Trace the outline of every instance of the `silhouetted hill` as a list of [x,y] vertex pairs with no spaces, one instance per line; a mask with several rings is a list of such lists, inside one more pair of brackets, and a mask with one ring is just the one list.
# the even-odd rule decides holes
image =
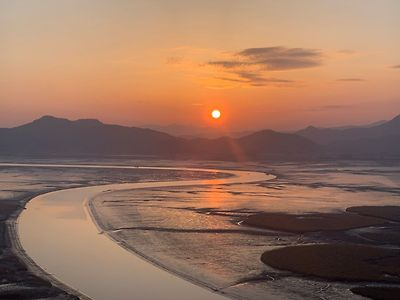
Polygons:
[[400,133],[400,115],[387,122],[380,123],[375,126],[359,127],[342,129],[328,128],[319,128],[310,126],[295,133],[308,139],[320,144],[328,144],[341,141],[352,141],[362,139],[375,139],[399,135]]
[[379,159],[400,158],[400,115],[391,120],[384,122],[380,122],[373,126],[340,129],[330,128],[317,128],[311,126],[305,129],[299,131],[296,133],[324,146],[325,150],[324,153],[329,157],[337,158],[366,159]]
[[291,134],[280,133],[270,130],[264,130],[239,138],[223,137],[215,139],[207,139],[201,138],[185,140],[184,148],[181,153],[191,158],[200,159],[231,160],[239,161],[246,160],[281,159],[287,158],[288,159],[314,158],[322,154],[320,146],[302,137]]
[[321,148],[311,141],[298,135],[285,133],[281,133],[270,130],[263,130],[238,139],[239,143],[244,151],[251,156],[259,157],[264,153],[279,153],[288,156],[302,156],[311,154],[316,155],[321,152]]
[[172,151],[178,139],[167,134],[151,130],[132,127],[125,127],[117,125],[106,125],[97,120],[81,120],[73,121],[49,116],[45,116],[28,124],[17,127],[8,129],[2,129],[0,132],[0,153],[16,155],[23,154],[45,154],[62,155],[85,154],[117,154],[156,155],[160,154],[162,148],[165,155],[167,151]]
[[390,121],[372,127],[339,129],[325,129],[310,127],[295,134],[278,132],[270,130],[263,130],[239,138],[227,137],[222,137],[214,139],[200,138],[191,139],[173,136],[165,133],[149,129],[105,124],[97,120],[87,119],[74,121],[47,116],[18,127],[0,129],[0,155],[42,155],[63,156],[86,155],[120,155],[145,156],[173,159],[243,160],[297,159],[340,158],[363,159],[371,158],[376,159],[400,157],[400,115]]
[[348,158],[363,159],[363,158],[370,159],[381,159],[400,158],[400,134],[386,136],[375,138],[366,138],[349,140],[337,141],[328,145],[325,152],[329,155],[336,157]]
[[188,158],[192,159],[247,160],[281,158],[310,158],[321,153],[321,147],[303,137],[294,134],[280,133],[269,130],[260,131],[240,138],[224,137],[213,139],[200,138],[194,139],[186,139],[149,129],[104,124],[97,120],[90,119],[73,121],[49,116],[45,116],[28,124],[13,128],[0,129],[0,154],[7,155],[133,155],[180,159]]

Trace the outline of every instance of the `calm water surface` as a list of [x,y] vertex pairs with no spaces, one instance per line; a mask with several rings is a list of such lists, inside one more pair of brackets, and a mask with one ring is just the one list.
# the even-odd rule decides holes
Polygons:
[[[129,252],[114,242],[98,229],[91,218],[86,205],[88,200],[100,193],[112,190],[119,190],[157,187],[203,185],[210,185],[262,181],[274,178],[273,176],[258,172],[205,170],[203,171],[231,173],[233,177],[221,179],[180,181],[170,182],[156,182],[108,185],[70,189],[53,192],[38,196],[30,201],[18,220],[18,229],[20,241],[27,254],[44,270],[69,286],[94,299],[192,299],[226,299],[225,297],[181,279],[153,265]],[[184,171],[192,171],[200,169],[178,168]],[[163,170],[170,170],[175,168],[152,168]],[[90,165],[89,168],[104,167]],[[45,167],[51,167],[51,165],[41,165]],[[64,165],[53,165],[59,167]]]

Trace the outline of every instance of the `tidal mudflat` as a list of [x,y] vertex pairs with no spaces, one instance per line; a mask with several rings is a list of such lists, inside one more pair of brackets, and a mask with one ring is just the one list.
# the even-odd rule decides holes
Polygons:
[[[388,215],[384,206],[398,206],[400,202],[400,166],[392,164],[385,165],[368,162],[349,162],[337,164],[254,164],[240,165],[223,163],[226,168],[253,170],[278,175],[275,180],[249,184],[236,184],[213,186],[144,189],[128,191],[107,192],[94,198],[93,209],[105,230],[134,251],[145,256],[155,264],[167,269],[177,275],[237,299],[362,299],[365,295],[378,299],[392,299],[398,290],[399,283],[364,278],[362,282],[324,278],[319,274],[306,274],[301,270],[268,264],[267,253],[290,247],[326,244],[347,245],[355,243],[366,247],[382,247],[398,249],[399,224],[396,214]],[[8,166],[0,168],[2,230],[1,249],[2,282],[0,286],[0,297],[7,299],[11,297],[28,299],[43,298],[74,299],[74,295],[65,292],[66,286],[56,286],[37,276],[12,253],[12,237],[4,224],[11,224],[28,200],[36,195],[51,191],[73,187],[117,183],[205,178],[203,173],[159,172],[155,170],[15,167]],[[359,227],[357,222],[351,221],[351,227],[325,231],[313,230],[295,232],[281,228],[262,228],[246,225],[246,219],[262,214],[275,214],[285,218],[295,215],[299,218],[326,215],[339,217],[347,212],[357,214],[364,223]],[[146,165],[185,166],[208,168],[222,168],[220,163],[172,162],[149,161]],[[139,161],[119,161],[101,162],[107,164],[144,165]],[[96,163],[66,160],[61,163]],[[364,208],[377,205],[380,209]]]
[[[395,165],[384,165],[372,163],[352,162],[339,164],[285,164],[246,166],[278,175],[278,179],[254,184],[239,184],[219,186],[149,189],[101,194],[94,199],[93,206],[101,221],[104,229],[133,250],[150,258],[154,262],[181,276],[227,294],[233,298],[248,299],[361,299],[361,294],[369,291],[371,284],[375,285],[379,282],[373,278],[360,278],[359,282],[345,278],[338,280],[271,265],[260,257],[269,251],[289,247],[325,244],[346,245],[355,243],[357,247],[372,247],[371,253],[375,254],[376,247],[396,248],[395,239],[383,239],[379,232],[383,230],[387,236],[396,236],[399,228],[393,220],[387,228],[388,220],[362,213],[347,219],[346,208],[360,206],[397,206],[400,202],[400,167]],[[288,230],[279,226],[272,228],[244,225],[249,217],[270,213],[285,218],[295,215],[296,219],[319,218],[321,213],[329,217],[331,229],[324,230],[315,223],[316,229],[303,231]],[[378,288],[398,292],[398,282],[388,281]],[[382,240],[366,238],[366,234],[380,236]],[[297,261],[302,259],[300,254]]]
[[[0,270],[1,277],[0,288],[0,299],[75,299],[74,292],[58,282],[51,281],[38,269],[20,259],[19,254],[15,255],[16,248],[15,219],[30,199],[36,195],[57,190],[76,187],[132,182],[189,179],[206,179],[218,177],[222,175],[209,174],[202,172],[186,172],[168,171],[160,172],[159,170],[111,168],[90,168],[45,166],[21,166],[1,165],[0,170]],[[92,164],[94,162],[65,160],[64,164]],[[141,163],[137,161],[129,162],[118,160],[119,164],[136,166]],[[47,160],[35,163],[55,164],[55,162]],[[109,166],[116,161],[108,161]]]

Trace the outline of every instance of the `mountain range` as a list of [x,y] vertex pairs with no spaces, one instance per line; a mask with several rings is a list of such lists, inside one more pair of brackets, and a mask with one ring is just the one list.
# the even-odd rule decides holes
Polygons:
[[376,125],[360,127],[338,129],[332,128],[319,128],[310,126],[305,129],[296,132],[296,134],[306,138],[324,147],[325,153],[334,156],[339,156],[359,158],[390,158],[400,156],[400,114],[398,116],[389,121],[376,123]]
[[369,159],[387,159],[400,157],[400,115],[391,120],[364,127],[338,128],[319,128],[311,126],[293,133],[285,133],[269,130],[263,130],[237,137],[199,138],[178,137],[157,130],[106,124],[94,119],[85,119],[73,121],[61,118],[46,116],[24,125],[12,128],[0,128],[0,154],[13,156],[32,155],[70,156],[79,155],[123,155],[174,159],[241,160],[304,159],[323,159],[336,158]]

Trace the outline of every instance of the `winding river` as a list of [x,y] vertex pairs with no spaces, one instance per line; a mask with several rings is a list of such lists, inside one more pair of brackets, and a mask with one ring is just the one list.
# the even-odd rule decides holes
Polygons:
[[[147,167],[144,169],[195,171],[214,172],[231,174],[233,176],[221,179],[131,183],[94,186],[67,189],[43,194],[32,199],[27,205],[25,210],[19,216],[17,225],[19,241],[27,256],[38,266],[47,273],[69,287],[92,299],[107,300],[127,300],[131,299],[146,300],[176,300],[180,299],[201,300],[209,300],[226,299],[226,297],[206,288],[198,286],[152,264],[122,247],[101,231],[91,213],[88,204],[95,195],[109,191],[162,187],[245,183],[269,180],[275,176],[257,172],[205,169],[179,168]],[[0,164],[10,166],[84,168],[116,168],[129,169],[138,167],[122,166],[26,164]]]

